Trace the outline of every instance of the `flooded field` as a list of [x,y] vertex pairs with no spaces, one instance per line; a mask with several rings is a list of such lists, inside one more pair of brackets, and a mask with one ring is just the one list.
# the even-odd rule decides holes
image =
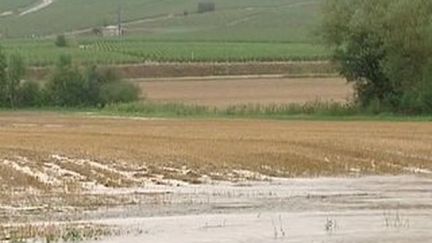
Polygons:
[[[432,178],[401,176],[394,177],[291,179],[276,179],[270,182],[235,184],[231,185],[193,186],[167,190],[172,192],[171,203],[184,196],[191,198],[191,202],[183,206],[174,203],[168,206],[161,206],[161,213],[154,215],[134,216],[97,220],[96,223],[125,227],[136,231],[131,234],[108,238],[109,242],[285,242],[432,242],[432,225],[430,221],[432,214]],[[140,211],[138,208],[132,212],[138,215]]]
[[0,239],[12,241],[21,240],[37,241],[136,242],[417,242],[428,242],[432,237],[432,153],[432,126],[426,122],[394,122],[376,121],[364,122],[233,120],[197,120],[100,117],[90,114],[68,114],[48,113],[35,115],[31,113],[4,113],[0,118],[0,183]]
[[[381,176],[354,178],[329,178],[289,179],[262,177],[262,181],[241,180],[237,182],[215,181],[200,185],[183,184],[179,185],[149,185],[141,188],[115,189],[90,193],[101,198],[131,198],[135,202],[123,205],[94,207],[78,212],[63,207],[39,219],[20,224],[6,222],[3,224],[16,229],[31,224],[43,232],[49,228],[65,228],[55,231],[64,236],[72,228],[79,238],[85,240],[85,230],[96,229],[86,242],[248,242],[411,242],[429,242],[432,237],[432,225],[430,221],[432,214],[432,176],[406,176]],[[20,209],[29,216],[36,211]],[[38,240],[44,242],[46,235]],[[81,195],[84,199],[90,195]],[[73,228],[69,225],[82,228]]]

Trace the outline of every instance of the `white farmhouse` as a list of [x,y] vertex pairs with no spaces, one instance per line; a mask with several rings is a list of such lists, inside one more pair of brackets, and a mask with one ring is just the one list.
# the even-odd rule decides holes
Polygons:
[[124,29],[116,25],[109,25],[111,26],[107,26],[102,29],[102,35],[105,37],[111,37],[120,36],[124,34]]

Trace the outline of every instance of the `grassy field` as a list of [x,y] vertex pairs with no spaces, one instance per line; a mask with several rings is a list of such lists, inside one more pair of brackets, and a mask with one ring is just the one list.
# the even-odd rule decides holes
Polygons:
[[[214,62],[257,61],[287,61],[320,60],[329,59],[329,51],[321,45],[317,34],[320,17],[319,7],[322,0],[278,0],[270,1],[242,0],[236,1],[216,0],[216,12],[197,14],[198,0],[167,0],[163,1],[145,0],[129,0],[124,2],[122,7],[126,31],[126,36],[120,39],[96,37],[92,32],[92,28],[99,28],[108,24],[114,24],[117,19],[118,0],[56,0],[52,5],[39,11],[23,16],[17,14],[0,18],[0,36],[4,36],[0,43],[10,53],[17,52],[24,56],[29,65],[41,66],[52,65],[60,54],[68,54],[74,57],[78,63],[85,64],[93,63],[104,64],[126,64],[148,62]],[[67,32],[69,36],[69,48],[57,48],[54,44],[55,35]],[[28,5],[29,2],[17,1],[16,4]],[[13,7],[12,3],[6,2],[4,6]]]
[[72,56],[75,62],[82,64],[128,64],[148,62],[233,62],[256,61],[296,61],[319,60],[328,59],[329,53],[325,48],[319,45],[303,43],[272,43],[250,42],[186,41],[159,41],[143,40],[134,38],[119,40],[77,39],[70,47],[62,48],[56,47],[53,40],[41,40],[37,41],[25,40],[7,40],[0,43],[8,54],[17,53],[24,57],[27,64],[34,66],[45,66],[55,64],[59,56],[64,54]]
[[[319,15],[318,7],[323,0],[276,0],[272,1],[240,0],[236,1],[224,0],[215,0],[216,6],[216,13],[196,14],[199,0],[129,0],[122,3],[123,17],[125,22],[137,21],[130,26],[132,33],[141,35],[145,38],[167,38],[201,40],[199,39],[225,40],[298,41],[303,42],[310,39],[311,33],[308,32],[316,26]],[[22,37],[34,35],[39,36],[90,28],[117,23],[117,10],[120,2],[116,0],[56,0],[50,7],[26,16],[11,16],[0,19],[0,31],[11,37]],[[8,0],[0,4],[5,7],[28,4],[29,0],[12,1]],[[186,10],[189,14],[184,16]]]
[[291,1],[287,0],[254,2],[255,1],[236,1],[229,6],[225,6],[213,13],[207,14],[193,14],[186,16],[176,16],[168,18],[162,18],[151,21],[138,21],[127,26],[128,32],[132,35],[143,35],[147,38],[156,39],[193,40],[245,41],[268,42],[279,42],[312,43],[319,41],[319,38],[314,34],[318,29],[320,18],[320,13],[319,9],[321,0],[297,0]]
[[[30,6],[38,1],[36,0],[2,0],[2,1],[0,4],[0,15],[4,12],[9,12],[7,11],[15,12],[25,8],[26,7]],[[2,21],[0,18],[0,22]]]

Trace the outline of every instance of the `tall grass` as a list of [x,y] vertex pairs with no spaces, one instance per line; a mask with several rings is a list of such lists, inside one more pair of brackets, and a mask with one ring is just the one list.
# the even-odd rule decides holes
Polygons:
[[225,107],[217,107],[176,103],[133,102],[135,103],[115,104],[106,106],[102,112],[118,114],[125,114],[141,116],[172,117],[270,117],[268,118],[301,115],[334,116],[351,116],[361,114],[360,108],[351,103],[323,102],[317,101],[300,104],[271,104],[269,105],[255,104],[233,105]]

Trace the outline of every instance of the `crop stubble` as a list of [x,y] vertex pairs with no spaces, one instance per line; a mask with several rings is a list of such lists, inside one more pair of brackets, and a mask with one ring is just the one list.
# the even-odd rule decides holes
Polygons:
[[[286,177],[351,176],[373,174],[419,174],[430,176],[432,168],[432,126],[425,122],[377,122],[291,121],[248,120],[186,120],[178,119],[160,120],[128,117],[97,117],[78,115],[60,115],[56,113],[15,113],[2,113],[0,120],[0,206],[0,222],[27,222],[31,220],[63,220],[66,214],[72,219],[79,219],[80,212],[101,207],[113,207],[138,204],[147,206],[169,203],[170,195],[150,191],[156,185],[178,186],[184,183],[205,183],[210,179],[236,181],[250,179],[266,180],[263,175]],[[140,188],[150,190],[144,193],[139,193]]]
[[[195,177],[217,172],[223,175],[234,169],[242,169],[280,176],[290,176],[345,175],[351,173],[393,173],[408,172],[415,169],[431,169],[432,153],[432,126],[428,123],[398,122],[274,121],[246,120],[151,120],[120,118],[96,118],[47,114],[43,115],[10,113],[2,115],[0,119],[0,156],[12,162],[2,164],[2,172],[0,176],[3,186],[24,186],[28,182],[42,189],[46,183],[40,178],[20,179],[18,184],[16,177],[9,176],[14,169],[13,162],[25,167],[36,168],[43,173],[47,163],[57,165],[85,177],[95,177],[97,182],[106,183],[110,178],[125,177],[117,171],[138,172],[145,169],[147,174],[158,173],[165,174],[160,168],[167,167],[180,169],[185,168],[192,170]],[[94,169],[94,174],[85,171],[91,163],[86,162],[74,163],[65,160],[53,159],[52,155],[60,155],[68,158],[95,161],[99,164]],[[128,186],[130,182],[124,178],[115,186]],[[168,172],[167,176],[183,180]],[[99,174],[103,174],[103,179],[97,179]]]

